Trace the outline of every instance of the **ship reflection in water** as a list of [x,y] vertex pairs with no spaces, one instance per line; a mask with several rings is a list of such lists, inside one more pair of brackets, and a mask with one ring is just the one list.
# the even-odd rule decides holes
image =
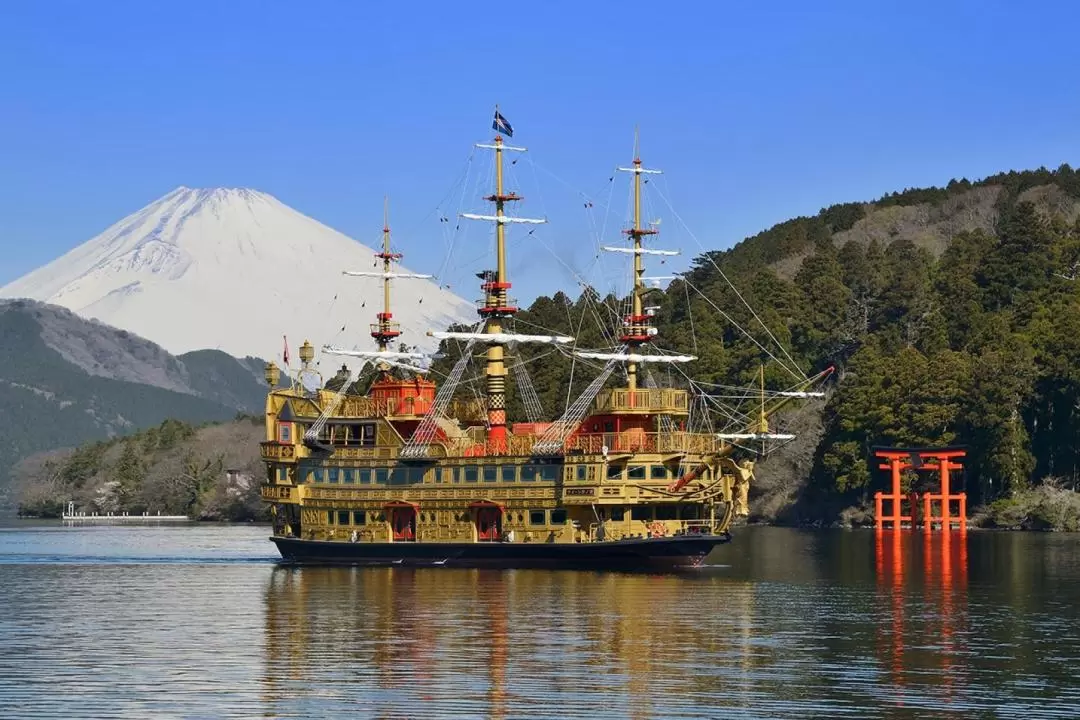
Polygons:
[[[1002,536],[980,536],[982,589],[978,601],[969,596],[968,537],[917,534],[813,533],[768,530],[743,533],[748,543],[713,555],[720,566],[689,576],[635,575],[609,573],[427,569],[276,568],[267,583],[264,697],[270,715],[331,716],[362,707],[373,716],[576,717],[804,717],[853,713],[861,717],[984,713],[1009,708],[1038,707],[1037,715],[1066,717],[1080,700],[1069,679],[1068,663],[1080,662],[1075,607],[1057,606],[1056,638],[1036,615],[1014,623],[1013,613],[1027,588],[1047,586],[1045,575],[1025,567],[1021,546]],[[1016,627],[1053,652],[1039,657],[1016,644]],[[1013,567],[1013,585],[994,579]]]
[[267,587],[267,700],[280,699],[282,713],[327,714],[359,701],[379,716],[461,713],[500,718],[542,715],[564,707],[569,716],[579,714],[575,704],[603,699],[601,713],[638,718],[695,714],[695,708],[716,704],[716,693],[731,694],[730,679],[717,673],[720,657],[738,673],[754,664],[752,584],[715,578],[693,581],[678,577],[568,572],[410,569],[284,568],[275,569]]

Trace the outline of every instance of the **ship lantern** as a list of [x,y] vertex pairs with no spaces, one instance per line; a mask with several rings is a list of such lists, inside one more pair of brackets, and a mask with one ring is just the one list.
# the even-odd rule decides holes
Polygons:
[[266,364],[264,378],[268,385],[268,386],[273,387],[277,385],[280,378],[280,373],[279,369],[273,361]]
[[299,355],[302,362],[306,365],[311,362],[314,356],[314,348],[308,340],[305,340],[299,351]]

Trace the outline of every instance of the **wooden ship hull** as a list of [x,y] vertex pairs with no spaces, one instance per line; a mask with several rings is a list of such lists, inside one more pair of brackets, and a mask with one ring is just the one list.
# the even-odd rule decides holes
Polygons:
[[285,561],[298,564],[367,566],[403,566],[420,567],[572,569],[636,571],[640,570],[669,571],[698,567],[715,547],[732,539],[728,532],[719,535],[703,534],[657,538],[637,538],[606,542],[578,543],[473,542],[451,543],[430,542],[356,543],[345,541],[326,541],[276,537],[271,538]]

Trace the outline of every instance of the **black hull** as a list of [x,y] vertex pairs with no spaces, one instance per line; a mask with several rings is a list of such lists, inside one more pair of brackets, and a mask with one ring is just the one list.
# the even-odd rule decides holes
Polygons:
[[700,565],[713,548],[730,540],[730,534],[693,535],[664,538],[632,539],[608,542],[563,544],[555,543],[512,543],[490,542],[462,543],[400,542],[388,543],[325,541],[271,537],[286,562],[310,565],[396,566],[494,568],[526,568],[616,570],[673,570]]

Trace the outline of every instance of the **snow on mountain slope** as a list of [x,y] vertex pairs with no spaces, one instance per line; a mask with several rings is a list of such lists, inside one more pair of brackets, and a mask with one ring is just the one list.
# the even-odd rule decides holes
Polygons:
[[[53,261],[0,289],[0,297],[26,297],[66,307],[74,312],[141,335],[175,354],[200,349],[219,349],[237,357],[281,358],[283,334],[288,336],[293,359],[305,337],[319,349],[325,342],[347,347],[374,348],[368,329],[382,305],[381,279],[342,276],[342,270],[375,270],[374,250],[286,206],[268,194],[247,189],[192,189],[180,187]],[[473,304],[426,280],[410,279],[393,281],[393,318],[402,324],[402,342],[432,350],[436,343],[424,333],[458,322],[476,322]]]

